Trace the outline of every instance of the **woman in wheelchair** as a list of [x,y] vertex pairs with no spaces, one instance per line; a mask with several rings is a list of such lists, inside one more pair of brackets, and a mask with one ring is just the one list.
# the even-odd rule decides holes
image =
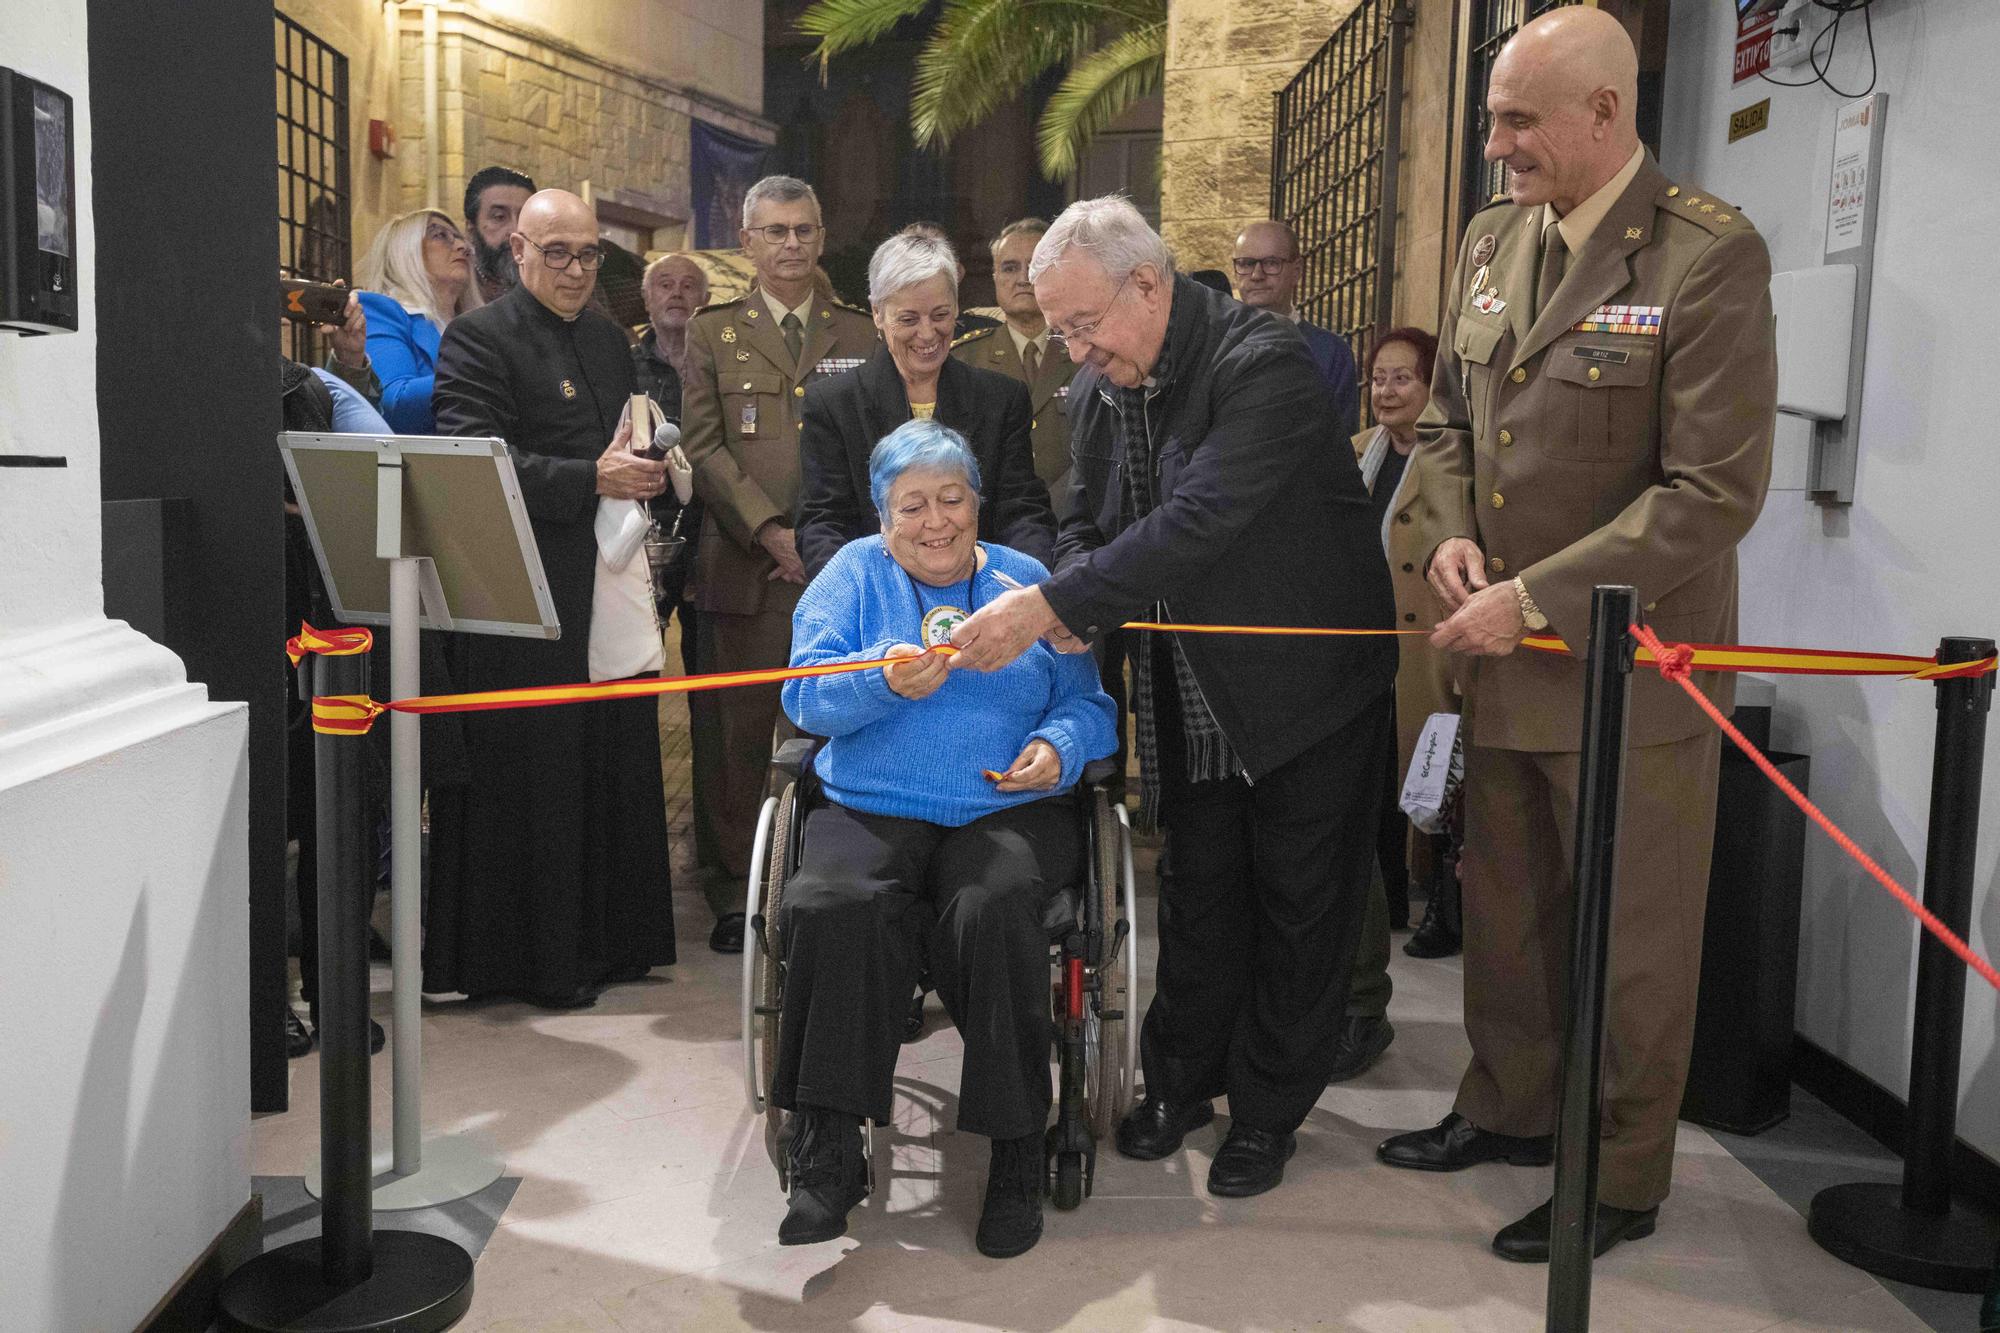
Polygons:
[[789,1211],[778,1232],[782,1244],[806,1244],[844,1235],[847,1213],[867,1192],[861,1121],[888,1121],[901,1032],[921,960],[965,1040],[957,1127],[992,1139],[987,1193],[977,1232],[978,1249],[993,1258],[1022,1254],[1040,1239],[1045,1127],[1051,1106],[1049,944],[1041,916],[1046,901],[1076,878],[1082,853],[1070,790],[1088,762],[1114,752],[1114,711],[1088,655],[1059,655],[1043,643],[997,673],[952,672],[942,646],[957,623],[1007,587],[1048,577],[1036,559],[977,540],[979,469],[962,436],[944,426],[916,418],[882,439],[870,455],[870,488],[884,531],[843,546],[805,591],[794,615],[792,665],[902,657],[881,670],[787,681],[783,708],[803,731],[826,738],[812,765],[826,800],[807,815],[799,867],[786,886],[779,924],[786,965],[771,1101],[793,1114]]

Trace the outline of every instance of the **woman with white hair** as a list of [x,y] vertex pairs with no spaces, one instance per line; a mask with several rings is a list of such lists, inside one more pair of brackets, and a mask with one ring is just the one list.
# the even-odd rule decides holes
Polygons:
[[819,381],[806,389],[800,426],[801,482],[796,544],[809,579],[847,542],[879,532],[881,524],[869,498],[869,458],[877,442],[911,419],[935,420],[966,439],[982,477],[979,536],[1052,565],[1055,525],[1048,489],[1035,473],[1031,437],[1032,415],[1026,387],[1007,376],[964,364],[949,356],[958,309],[958,261],[948,242],[908,231],[888,238],[874,253],[868,269],[870,307],[883,346],[856,370]]
[[424,435],[436,429],[432,403],[436,357],[443,328],[453,317],[483,304],[478,285],[473,281],[472,248],[457,225],[444,212],[419,209],[391,220],[377,233],[358,267],[359,298],[366,312],[368,354],[382,385],[381,413],[397,433]]

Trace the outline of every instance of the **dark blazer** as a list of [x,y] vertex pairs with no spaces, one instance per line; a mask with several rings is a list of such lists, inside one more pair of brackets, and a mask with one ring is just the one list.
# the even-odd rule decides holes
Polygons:
[[438,357],[434,401],[438,433],[456,436],[498,436],[508,443],[562,635],[555,643],[509,636],[469,635],[468,662],[479,664],[465,685],[478,690],[496,684],[568,683],[587,679],[589,636],[597,552],[594,524],[598,504],[596,462],[614,434],[633,384],[629,346],[620,327],[588,307],[568,322],[544,307],[525,287],[517,286],[494,302],[454,319],[443,336]]
[[[878,441],[912,417],[905,387],[885,346],[855,371],[810,385],[805,393],[800,435],[801,485],[795,540],[809,579],[847,542],[881,531],[869,484],[869,457]],[[1030,435],[1031,416],[1027,388],[1014,379],[947,359],[941,368],[934,419],[966,436],[981,474],[979,538],[1018,550],[1050,567],[1054,558],[1055,522],[1047,486],[1036,475]]]
[[[1041,588],[1063,625],[1089,639],[1162,606],[1166,619],[1187,623],[1354,628],[1391,628],[1394,604],[1379,531],[1347,436],[1338,432],[1331,395],[1289,323],[1176,276],[1166,346],[1167,382],[1159,389],[1158,507],[1127,529],[1120,519],[1126,458],[1117,393],[1090,367],[1078,372],[1070,397],[1075,467],[1058,546],[1057,573]],[[1381,701],[1399,661],[1393,638],[1188,635],[1179,639],[1209,707],[1254,782]]]
[[1359,390],[1357,365],[1347,341],[1337,334],[1301,319],[1296,326],[1307,347],[1317,370],[1334,396],[1333,430],[1343,439],[1350,439],[1359,429]]

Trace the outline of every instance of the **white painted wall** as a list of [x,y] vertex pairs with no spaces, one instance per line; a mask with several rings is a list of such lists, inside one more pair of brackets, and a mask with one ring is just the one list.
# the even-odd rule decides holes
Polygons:
[[[2000,567],[1992,545],[2000,520],[2000,364],[1991,330],[2000,290],[2000,92],[1992,67],[2000,46],[2000,5],[1990,0],[1876,0],[1873,19],[1880,88],[1890,94],[1855,504],[1826,511],[1796,490],[1774,490],[1743,550],[1743,641],[1928,653],[1945,634],[2000,637]],[[1735,203],[1768,239],[1777,272],[1818,264],[1823,242],[1836,96],[1822,87],[1786,89],[1756,80],[1732,87],[1733,8],[1720,0],[1672,0],[1663,163],[1671,176]],[[1781,678],[1775,743],[1812,755],[1812,793],[1831,815],[1913,890],[1922,878],[1935,711],[1931,686]],[[1816,831],[1808,841],[1797,1016],[1798,1031],[1901,1096],[1907,1085],[1916,929],[1904,913]],[[1990,1155],[2000,1156],[2000,1068],[1993,992],[1969,979],[1959,1134]],[[1976,879],[1973,943],[1991,956],[2000,940],[2000,718],[1989,732],[1985,810]],[[1843,31],[1831,76],[1844,90],[1866,86],[1868,61],[1858,14]],[[1725,141],[1729,113],[1771,96],[1771,128],[1731,146]]]
[[33,339],[0,332],[0,452],[68,455],[67,469],[0,469],[0,950],[0,1330],[134,1328],[248,1201],[246,709],[211,703],[173,655],[102,612],[93,248],[85,0],[11,5],[0,28],[0,63],[66,90],[75,98],[81,331]]

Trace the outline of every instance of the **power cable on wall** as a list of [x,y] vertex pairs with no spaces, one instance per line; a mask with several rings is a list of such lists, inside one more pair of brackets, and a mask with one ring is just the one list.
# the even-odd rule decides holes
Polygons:
[[[1812,0],[1813,4],[1834,14],[1834,20],[1814,37],[1806,52],[1808,65],[1814,72],[1809,80],[1791,81],[1771,78],[1768,73],[1760,72],[1759,77],[1769,83],[1783,87],[1808,87],[1819,83],[1839,97],[1852,100],[1868,96],[1875,88],[1880,71],[1872,35],[1872,0]],[[1870,66],[1870,77],[1866,87],[1857,92],[1842,90],[1827,77],[1836,52],[1842,22],[1847,15],[1857,11],[1862,14]],[[1822,43],[1827,44],[1824,64],[1819,58],[1818,51]]]

